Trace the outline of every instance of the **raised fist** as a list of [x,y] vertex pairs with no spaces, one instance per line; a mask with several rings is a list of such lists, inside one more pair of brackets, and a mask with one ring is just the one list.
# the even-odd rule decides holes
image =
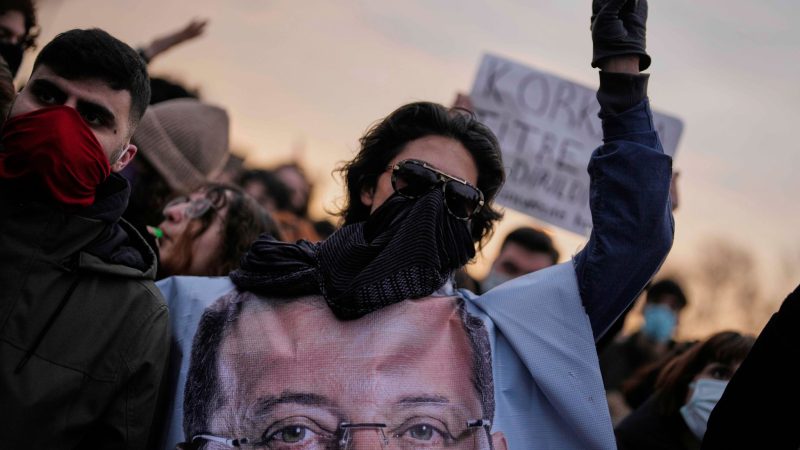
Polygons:
[[650,66],[651,58],[646,52],[646,22],[648,11],[647,0],[593,0],[591,24],[591,28],[593,43],[593,52],[592,67],[598,67],[600,61],[606,58],[627,55],[638,55],[640,71]]

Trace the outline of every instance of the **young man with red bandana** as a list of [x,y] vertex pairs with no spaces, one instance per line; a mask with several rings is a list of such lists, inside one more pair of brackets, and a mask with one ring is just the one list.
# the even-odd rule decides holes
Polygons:
[[2,131],[0,154],[0,370],[0,440],[6,448],[146,448],[169,346],[168,317],[162,297],[152,283],[156,268],[154,254],[137,232],[120,218],[127,204],[131,186],[118,173],[135,157],[137,149],[129,140],[148,104],[151,90],[145,64],[133,49],[99,29],[63,32],[41,50],[28,83],[15,100]]

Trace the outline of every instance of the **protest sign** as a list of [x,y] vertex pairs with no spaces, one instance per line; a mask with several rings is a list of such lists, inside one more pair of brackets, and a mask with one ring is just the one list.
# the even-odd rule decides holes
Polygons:
[[[570,231],[586,235],[591,229],[591,217],[589,209],[589,176],[586,169],[593,150],[602,144],[602,129],[598,116],[599,108],[594,89],[495,55],[484,55],[470,95],[476,115],[496,134],[501,146],[507,177],[506,183],[496,199],[499,204],[514,209]],[[665,153],[674,156],[683,127],[682,121],[674,117],[654,111],[654,124],[659,133]]]

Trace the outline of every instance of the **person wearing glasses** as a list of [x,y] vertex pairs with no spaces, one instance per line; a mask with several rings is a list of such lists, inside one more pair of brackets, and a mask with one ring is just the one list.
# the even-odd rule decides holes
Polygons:
[[160,262],[159,273],[162,277],[177,275],[212,276],[223,276],[238,267],[240,259],[251,243],[263,232],[279,238],[281,233],[267,212],[239,188],[228,185],[208,183],[189,196],[179,196],[167,203],[163,210],[164,220],[156,227],[148,227],[148,231],[155,237]]
[[223,169],[229,157],[229,117],[226,109],[194,99],[183,98],[166,101],[148,107],[132,139],[142,156],[129,165],[122,174],[128,179],[132,187],[130,201],[123,217],[144,235],[151,247],[156,248],[147,227],[158,223],[162,218],[163,207],[169,200],[178,196],[187,196],[215,178]]
[[[225,300],[239,311],[248,311],[247,302],[257,301],[264,309],[277,302],[311,297],[345,326],[380,315],[382,309],[449,298],[463,300],[465,309],[483,322],[489,334],[493,380],[472,380],[494,394],[494,414],[468,418],[491,421],[492,432],[503,431],[508,448],[616,449],[594,343],[635,298],[662,263],[671,247],[673,230],[669,193],[672,159],[663,153],[646,96],[647,75],[638,74],[651,63],[645,51],[646,0],[597,0],[593,3],[592,34],[594,45],[593,67],[601,67],[599,97],[605,142],[595,152],[589,165],[593,230],[586,247],[567,262],[514,279],[481,296],[453,288],[452,275],[475,255],[475,250],[489,235],[500,214],[492,204],[506,176],[495,134],[469,114],[426,101],[403,106],[379,122],[362,137],[360,153],[341,169],[347,188],[342,228],[321,243],[281,243],[264,235],[254,243],[228,281],[173,279],[162,287],[167,297],[181,297],[181,304],[204,307],[233,289]],[[244,395],[259,391],[260,377],[241,376],[202,351],[197,359],[181,368],[184,374],[217,364],[217,376],[189,376],[183,414],[185,441],[204,434],[214,439],[199,438],[202,448],[222,448],[234,444],[288,449],[304,446],[264,439],[291,436],[299,439],[297,429],[246,429],[258,413],[281,397]],[[417,360],[426,360],[424,376],[432,383],[450,372],[451,360],[430,358],[425,352],[392,347],[394,332],[378,324],[373,335],[353,343],[369,349],[386,342],[383,352],[360,354],[364,362],[392,354],[397,363],[415,367]],[[305,362],[308,347],[286,338],[283,348],[263,350],[259,330],[277,327],[278,323],[257,321],[245,331],[255,337],[236,349],[244,364],[263,369],[286,357],[316,374]],[[320,375],[310,382],[323,386],[331,377],[348,376],[359,381],[349,395],[370,406],[380,375],[398,373],[391,364],[357,365],[358,358],[348,357],[331,375]],[[342,343],[325,323],[306,325],[298,314],[285,317],[280,326],[313,332],[321,352],[335,353]],[[212,395],[216,413],[200,412],[202,429],[189,420],[198,404],[189,402],[190,391],[214,391],[219,384],[242,400],[220,414],[232,398]],[[352,417],[344,413],[326,432],[346,436],[342,423],[390,423],[395,413],[374,407]],[[416,332],[422,335],[446,325],[425,320],[425,314],[417,322]],[[293,380],[270,382],[270,389],[283,393]],[[315,402],[320,398],[299,396],[299,402]],[[379,438],[376,425],[365,436]],[[181,340],[185,354],[191,338]],[[193,339],[196,347],[205,339],[199,335]],[[463,448],[452,440],[445,447]],[[197,327],[183,327],[188,335]],[[465,403],[463,394],[454,401]],[[417,448],[411,444],[394,448]]]
[[181,448],[246,448],[328,450],[370,449],[455,448],[466,450],[507,449],[502,433],[489,434],[494,407],[489,337],[482,321],[465,310],[463,300],[457,297],[439,297],[396,303],[352,321],[339,321],[320,295],[285,299],[267,299],[249,292],[233,292],[213,304],[203,315],[195,339],[186,389],[184,421],[187,439]]

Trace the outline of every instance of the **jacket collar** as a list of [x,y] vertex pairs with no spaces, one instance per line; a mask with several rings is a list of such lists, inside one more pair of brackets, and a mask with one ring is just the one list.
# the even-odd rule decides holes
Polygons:
[[0,218],[6,221],[5,228],[17,241],[24,240],[31,246],[41,247],[47,258],[61,265],[74,264],[83,269],[131,277],[153,279],[156,271],[156,255],[137,231],[120,217],[126,207],[131,187],[124,177],[114,173],[98,187],[96,199],[93,205],[78,210],[68,211],[56,204],[35,199],[25,198],[24,192],[19,193],[13,184],[4,183],[0,198]]

